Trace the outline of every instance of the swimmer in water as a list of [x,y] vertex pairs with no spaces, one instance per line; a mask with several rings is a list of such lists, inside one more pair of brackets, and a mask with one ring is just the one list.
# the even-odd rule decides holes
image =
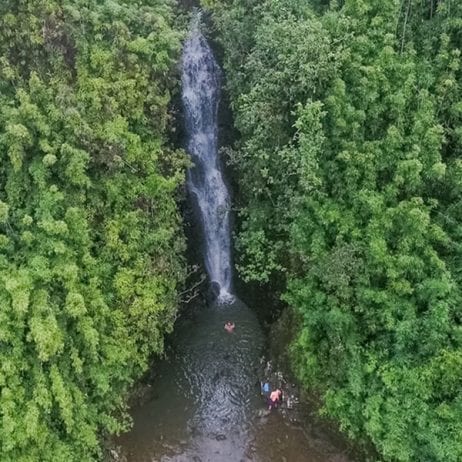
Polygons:
[[224,329],[229,333],[233,333],[235,328],[235,324],[233,322],[229,321],[227,321],[224,326]]

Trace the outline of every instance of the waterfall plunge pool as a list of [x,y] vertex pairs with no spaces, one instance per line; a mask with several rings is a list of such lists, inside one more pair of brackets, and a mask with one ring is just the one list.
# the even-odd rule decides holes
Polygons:
[[[325,426],[308,421],[303,425],[290,423],[290,419],[284,418],[280,410],[274,410],[268,415],[259,385],[264,367],[261,363],[264,345],[264,337],[254,312],[237,299],[233,304],[204,306],[192,317],[179,320],[165,360],[156,366],[156,375],[143,402],[132,408],[133,427],[131,431],[120,436],[115,443],[120,448],[121,460],[128,462],[235,462],[247,461],[260,462],[351,462],[348,446]],[[224,329],[224,323],[231,319],[236,325],[235,333],[229,334]]]

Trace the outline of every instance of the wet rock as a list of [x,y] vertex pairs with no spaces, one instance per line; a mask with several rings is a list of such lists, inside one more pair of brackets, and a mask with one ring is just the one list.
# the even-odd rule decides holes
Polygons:
[[271,412],[270,410],[266,409],[260,409],[257,414],[257,416],[261,418],[263,417],[267,417]]
[[127,460],[126,456],[122,453],[120,448],[118,448],[116,449],[114,448],[109,451],[109,461],[112,462],[127,462]]

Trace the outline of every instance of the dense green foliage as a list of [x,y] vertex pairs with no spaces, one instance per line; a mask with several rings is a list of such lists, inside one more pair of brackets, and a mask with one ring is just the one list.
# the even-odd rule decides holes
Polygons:
[[172,329],[177,303],[177,287],[183,278],[183,241],[175,200],[176,192],[183,179],[184,161],[181,154],[166,147],[167,108],[181,39],[173,27],[170,0],[144,0],[134,3],[128,0],[2,0],[0,7],[0,458],[2,462],[80,462],[94,460],[100,457],[100,437],[120,429],[124,400],[129,384],[145,370],[151,354],[162,351],[164,333]]
[[230,97],[240,140],[229,156],[238,173],[242,225],[238,235],[239,267],[244,278],[265,282],[283,278],[286,289],[283,297],[299,319],[292,348],[295,370],[306,386],[317,389],[324,398],[324,411],[337,420],[352,437],[372,441],[383,461],[455,462],[462,460],[462,329],[461,325],[462,149],[462,3],[450,0],[352,0],[336,1],[276,0],[231,0],[204,2],[211,7],[224,52]]

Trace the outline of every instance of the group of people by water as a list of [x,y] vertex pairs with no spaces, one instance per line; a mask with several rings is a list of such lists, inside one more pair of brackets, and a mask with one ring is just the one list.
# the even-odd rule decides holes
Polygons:
[[[283,401],[283,393],[281,388],[277,387],[273,389],[269,381],[261,381],[261,393],[265,398],[268,409],[270,411],[277,408]],[[234,333],[235,329],[235,323],[231,321],[227,321],[224,326],[225,331],[229,333]],[[269,364],[268,362],[267,367],[268,369]]]

